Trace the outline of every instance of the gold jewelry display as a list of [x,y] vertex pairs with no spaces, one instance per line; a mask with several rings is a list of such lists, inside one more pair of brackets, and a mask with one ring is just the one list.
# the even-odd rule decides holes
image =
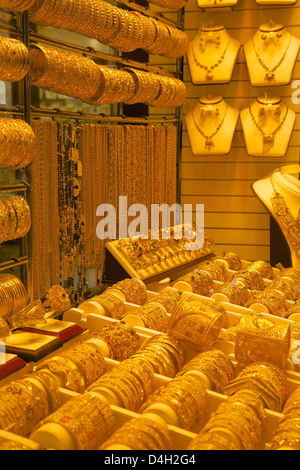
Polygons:
[[85,390],[85,382],[84,375],[73,360],[68,357],[64,355],[57,355],[43,361],[36,369],[39,372],[45,370],[49,370],[53,374],[59,378],[57,379],[63,381],[63,387],[78,393],[83,393]]
[[279,367],[272,363],[268,362],[255,362],[242,369],[242,370],[235,379],[228,384],[224,391],[226,395],[234,397],[237,392],[246,389],[255,392],[259,398],[263,401],[265,408],[280,412],[281,412],[284,404],[288,396],[288,381],[283,371]]
[[201,128],[200,125],[195,116],[194,113],[192,115],[195,126],[197,130],[206,140],[205,144],[205,148],[206,148],[210,151],[214,146],[213,138],[215,137],[222,127],[224,123],[227,114],[228,106],[227,104],[223,117],[216,128],[210,135],[206,135]]
[[261,447],[266,426],[266,414],[259,397],[253,393],[243,390],[238,392],[219,405],[217,409],[211,416],[207,423],[198,435],[192,440],[188,446],[187,450],[259,450]]
[[0,79],[4,81],[12,82],[16,82],[22,80],[28,72],[29,68],[29,52],[27,48],[21,41],[14,39],[0,36]]
[[35,4],[36,0],[1,0],[1,8],[6,9],[10,11],[21,12],[25,11],[32,7]]
[[272,281],[265,289],[265,291],[272,290],[282,292],[287,300],[294,301],[299,298],[299,291],[297,287],[298,286],[297,281],[289,278],[281,277],[277,277],[272,280]]
[[1,118],[0,121],[0,152],[1,150],[0,165],[1,168],[9,168],[20,169],[24,168],[30,164],[34,157],[34,148],[36,139],[32,127],[20,119]]
[[125,446],[130,450],[172,450],[173,446],[171,437],[167,428],[158,422],[141,416],[141,417],[132,419],[125,423],[116,431],[113,434],[108,440],[104,442],[100,448],[100,450],[108,450],[111,448],[116,449],[120,446],[121,450]]
[[109,293],[110,289],[115,289],[119,291],[124,295],[127,302],[138,305],[144,305],[147,301],[147,295],[146,286],[143,281],[133,278],[129,278],[121,281],[107,288],[105,292]]
[[245,305],[246,308],[251,308],[251,304],[252,305],[256,303],[264,305],[272,315],[275,315],[281,317],[285,317],[287,312],[288,307],[288,303],[285,295],[281,292],[274,289],[268,288],[270,289],[265,289],[261,292],[257,292],[253,294],[251,294]]
[[238,324],[235,345],[235,357],[238,362],[245,365],[257,361],[268,361],[273,363],[280,367],[284,368],[289,355],[290,343],[290,325],[282,322],[279,318],[270,319],[258,314],[256,315],[243,315]]
[[268,263],[262,260],[258,260],[249,264],[246,269],[249,270],[255,270],[259,272],[263,278],[270,279],[274,276],[274,271],[272,266]]
[[222,262],[224,261],[227,265],[228,263],[228,268],[232,270],[239,271],[242,269],[242,262],[240,258],[237,254],[233,253],[227,253],[222,257],[217,257],[213,260],[215,261],[218,262]]
[[69,400],[53,413],[43,420],[35,430],[41,428],[44,424],[55,423],[65,428],[72,436],[76,444],[76,450],[96,450],[104,441],[111,434],[115,421],[113,414],[107,402],[89,392],[88,391]]
[[132,357],[136,360],[143,362],[149,362],[155,373],[172,378],[177,374],[184,364],[184,350],[181,344],[174,337],[167,334],[159,334],[148,339]]
[[155,302],[161,304],[169,314],[172,314],[174,310],[179,302],[182,296],[182,292],[173,292],[169,291],[171,292],[162,292],[148,301],[146,302],[145,306],[149,303]]
[[0,277],[0,316],[5,319],[9,318],[11,314],[12,315],[26,306],[28,298],[26,289],[24,285],[16,276],[9,274],[2,274]]
[[179,372],[177,376],[185,375],[192,371],[198,371],[206,375],[212,382],[215,390],[219,393],[223,393],[224,389],[228,383],[236,377],[236,373],[235,366],[227,355],[221,351],[216,349],[212,349],[201,353],[186,363]]
[[228,271],[223,263],[218,263],[214,261],[210,261],[203,265],[199,265],[199,267],[197,267],[195,271],[200,273],[201,274],[202,272],[209,273],[213,280],[221,282],[225,282],[229,280],[230,279],[230,275]]
[[100,70],[94,61],[86,57],[81,56],[50,47],[39,45],[35,45],[30,47],[30,77],[33,85],[52,91],[77,98],[83,101],[87,101],[96,94],[100,81]]
[[273,144],[276,135],[279,131],[285,122],[289,111],[289,110],[287,106],[284,114],[280,122],[276,127],[273,132],[266,133],[262,126],[260,124],[255,117],[252,110],[250,105],[249,109],[250,115],[253,122],[255,126],[263,136],[263,143],[266,144]]
[[146,304],[141,308],[132,309],[130,312],[123,315],[124,320],[128,319],[128,315],[136,317],[140,319],[145,328],[148,328],[157,331],[161,332],[166,333],[168,321],[167,311],[165,309],[162,305],[158,303],[153,301]]
[[36,24],[64,29],[82,34],[88,37],[96,39],[103,43],[127,52],[140,48],[144,49],[150,53],[163,55],[167,57],[182,57],[186,52],[188,45],[188,37],[186,33],[172,26],[167,25],[161,21],[138,13],[125,10],[100,0],[91,0],[87,2],[75,3],[71,0],[45,0],[42,4],[38,2],[29,9],[29,16],[31,21]]
[[248,299],[250,294],[248,290],[247,286],[243,280],[244,279],[239,279],[233,278],[233,280],[225,283],[219,287],[214,288],[214,293],[219,293],[223,294],[228,298],[229,302],[237,305],[244,306]]
[[233,279],[240,280],[240,281],[245,283],[247,288],[251,290],[263,290],[265,286],[264,285],[264,279],[261,275],[257,270],[248,268],[246,271],[242,271],[235,274]]
[[180,302],[169,320],[168,329],[168,334],[181,341],[193,344],[201,352],[210,349],[215,342],[224,324],[224,314],[217,308],[198,300],[191,296],[187,295]]
[[152,405],[159,404],[165,404],[173,409],[178,418],[179,423],[179,427],[188,430],[193,430],[197,426],[202,426],[207,418],[208,402],[208,396],[204,387],[200,384],[198,379],[188,375],[184,376],[176,377],[166,384],[155,391],[142,406],[139,413],[147,413],[147,409],[150,413]]
[[278,68],[283,62],[286,56],[291,42],[292,37],[290,34],[287,46],[283,54],[277,63],[272,67],[265,64],[262,58],[258,52],[257,48],[254,42],[253,38],[252,37],[252,42],[255,54],[260,64],[267,72],[264,79],[265,81],[270,82],[275,81],[275,72]]
[[219,66],[223,61],[225,57],[231,41],[230,37],[229,40],[227,44],[219,58],[214,64],[207,66],[201,63],[198,59],[192,43],[192,52],[194,61],[198,67],[202,68],[203,69],[207,72],[206,75],[205,79],[209,82],[213,80],[213,70]]
[[[213,279],[210,274],[206,271],[202,271],[198,272],[198,270],[194,270],[194,271],[183,276],[179,278],[170,285],[177,289],[189,291],[195,293],[199,295],[209,296],[210,291],[213,286]],[[186,283],[190,289],[184,287]],[[183,288],[181,283],[184,283]]]
[[131,356],[137,351],[140,346],[140,340],[138,335],[132,327],[128,324],[121,321],[110,326],[105,326],[99,330],[94,331],[87,339],[100,339],[106,342],[110,350],[111,354],[111,358],[121,362]]

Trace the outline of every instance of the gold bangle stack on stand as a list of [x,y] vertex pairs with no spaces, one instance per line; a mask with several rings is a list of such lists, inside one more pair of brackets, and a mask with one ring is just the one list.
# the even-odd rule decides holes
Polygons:
[[61,403],[61,395],[59,389],[54,380],[41,372],[39,373],[31,373],[17,380],[12,381],[0,388],[0,429],[25,437],[29,437],[34,428],[45,418],[60,407]]
[[17,12],[23,12],[27,10],[33,6],[36,2],[36,0],[1,0],[0,7],[7,10]]
[[176,78],[130,68],[119,69],[115,67],[96,64],[93,60],[80,55],[41,45],[35,45],[30,48],[30,77],[33,85],[52,91],[79,99],[87,103],[99,106],[104,104],[123,103],[131,104],[140,102],[147,103],[152,106],[166,106],[175,107],[179,106],[185,101],[187,94],[186,86],[182,81]]
[[0,121],[0,149],[1,153],[0,164],[0,168],[8,168],[21,169],[30,164],[34,156],[35,135],[30,125],[19,119],[1,118]]
[[124,10],[101,0],[88,0],[75,2],[71,0],[45,0],[41,3],[37,2],[29,11],[30,20],[34,23],[73,31],[98,40],[104,44],[117,48],[125,52],[130,52],[140,48],[154,54],[158,54],[176,58],[185,55],[188,47],[188,37],[186,33],[157,19],[135,12]]
[[20,310],[26,306],[28,299],[27,293],[26,289],[24,285],[16,276],[9,274],[2,274],[0,277],[0,296],[1,300],[0,307],[0,315],[3,319],[7,319],[14,313]]
[[4,81],[12,82],[16,82],[22,80],[29,71],[29,52],[27,48],[21,41],[11,38],[4,37],[0,36],[0,79]]
[[279,421],[272,435],[271,441],[267,443],[266,448],[269,450],[300,450],[300,432],[299,427],[300,405],[299,396],[300,398],[300,387],[297,387],[291,394],[288,398],[285,404],[282,412],[283,416]]

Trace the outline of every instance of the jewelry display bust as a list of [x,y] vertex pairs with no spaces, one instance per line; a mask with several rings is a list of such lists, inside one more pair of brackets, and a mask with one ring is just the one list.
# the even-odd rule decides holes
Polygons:
[[233,138],[239,115],[239,111],[231,107],[224,101],[222,97],[215,97],[210,96],[200,98],[196,105],[191,112],[186,115],[186,124],[193,155],[224,155],[229,153],[231,148]]
[[271,98],[265,97],[258,98],[247,108],[241,111],[241,119],[247,152],[251,156],[259,156],[282,157],[286,155],[295,122],[296,114],[282,103],[281,99],[276,97]]
[[270,20],[270,22],[259,27],[258,31],[254,35],[251,40],[247,41],[244,46],[244,51],[250,79],[252,86],[275,86],[289,84],[291,81],[297,57],[299,51],[300,41],[289,33],[284,26],[277,24]]
[[273,217],[281,229],[290,249],[293,268],[300,270],[300,180],[296,177],[300,172],[300,165],[288,165],[276,170],[270,175],[253,183],[252,188],[253,191]]
[[223,26],[204,25],[198,32],[189,45],[187,55],[187,59],[192,83],[195,85],[201,84],[218,83],[227,83],[231,80],[235,64],[240,47],[240,43],[236,39],[232,38]]

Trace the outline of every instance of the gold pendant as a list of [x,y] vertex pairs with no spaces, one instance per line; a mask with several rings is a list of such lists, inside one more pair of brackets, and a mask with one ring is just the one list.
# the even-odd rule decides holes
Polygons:
[[208,138],[205,143],[205,148],[208,148],[209,151],[211,151],[211,148],[215,147],[214,146],[213,140],[209,138]]
[[206,80],[208,81],[212,81],[213,79],[213,75],[211,71],[208,71],[206,75]]
[[270,81],[268,82],[275,80],[275,74],[271,71],[269,71],[265,76],[265,80]]
[[263,140],[264,144],[273,144],[274,142],[274,136],[272,135],[264,135]]

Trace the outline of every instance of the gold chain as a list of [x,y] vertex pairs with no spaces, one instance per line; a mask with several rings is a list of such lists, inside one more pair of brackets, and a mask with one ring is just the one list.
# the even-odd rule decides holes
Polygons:
[[208,148],[209,152],[214,146],[213,137],[218,133],[222,126],[225,120],[227,113],[228,109],[228,105],[227,105],[225,110],[224,115],[222,119],[217,127],[214,132],[210,135],[208,135],[204,134],[204,133],[198,124],[195,117],[194,112],[192,114],[193,120],[196,127],[198,131],[206,140],[205,144],[205,148]]
[[275,70],[281,65],[285,58],[291,42],[291,36],[290,36],[287,47],[282,56],[275,66],[271,67],[265,64],[258,52],[254,42],[254,39],[252,38],[253,47],[257,58],[260,64],[267,72],[264,78],[264,80],[269,81],[269,82],[275,80]]

